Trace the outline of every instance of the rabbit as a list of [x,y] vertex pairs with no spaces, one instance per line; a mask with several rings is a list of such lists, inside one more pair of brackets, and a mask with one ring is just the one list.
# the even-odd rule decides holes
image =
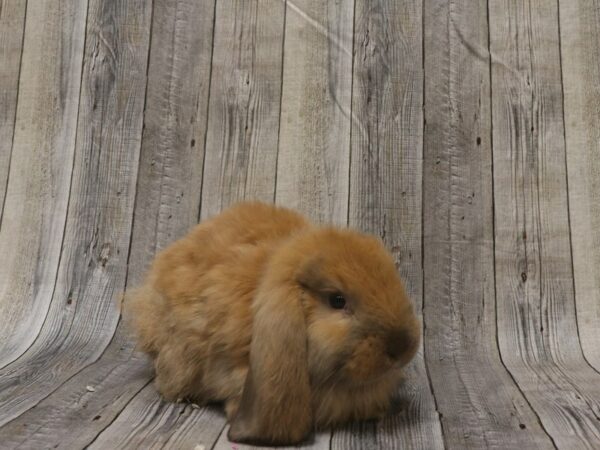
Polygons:
[[186,398],[197,403],[222,402],[230,425],[228,435],[230,441],[260,445],[291,445],[301,443],[314,431],[349,421],[379,418],[385,414],[402,378],[402,369],[416,354],[420,341],[420,325],[391,257],[379,239],[348,229],[314,225],[295,211],[258,202],[239,203],[197,226],[186,236],[170,245],[156,257],[143,285],[125,295],[125,314],[131,320],[141,347],[154,360],[156,388],[169,401]]

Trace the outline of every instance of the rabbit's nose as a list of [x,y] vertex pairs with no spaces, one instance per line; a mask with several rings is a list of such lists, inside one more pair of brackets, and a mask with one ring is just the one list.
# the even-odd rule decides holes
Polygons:
[[413,352],[418,343],[417,341],[409,331],[402,329],[392,331],[386,340],[386,353],[394,361],[398,360]]

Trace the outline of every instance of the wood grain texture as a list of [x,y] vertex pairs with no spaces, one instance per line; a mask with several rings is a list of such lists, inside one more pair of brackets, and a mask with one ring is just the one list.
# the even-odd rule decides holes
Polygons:
[[108,431],[103,433],[90,445],[89,449],[128,449],[133,448],[156,449],[168,448],[177,449],[194,449],[196,445],[202,445],[206,448],[210,448],[220,433],[222,427],[214,425],[221,423],[224,419],[223,413],[217,408],[198,408],[190,404],[182,403],[168,403],[161,399],[153,385],[149,385],[140,392],[128,405],[111,425]]
[[473,448],[552,448],[552,443],[501,361],[496,339],[492,170],[490,72],[488,50],[487,1],[458,4],[450,1],[425,1],[425,90],[424,203],[424,275],[426,332],[425,336],[426,356],[437,402],[442,418],[446,447],[458,449]]
[[560,448],[595,448],[600,440],[600,375],[584,361],[579,342],[575,313],[568,216],[561,78],[558,33],[558,14],[556,1],[506,1],[490,2],[490,25],[492,64],[493,158],[494,167],[495,243],[498,337],[502,358],[539,417],[542,425]]
[[220,406],[204,408],[162,402],[152,383],[153,368],[112,303],[124,287],[139,284],[154,255],[197,223],[238,200],[255,198],[298,209],[317,221],[352,226],[381,236],[391,250],[413,300],[424,307],[425,340],[389,417],[318,434],[299,448],[321,449],[422,448],[597,448],[600,441],[600,187],[600,0],[479,0],[466,4],[449,0],[368,1],[364,0],[87,0],[79,2],[0,0],[0,385],[0,448],[164,448],[251,449],[228,441],[226,421]]
[[562,70],[564,94],[564,107],[570,214],[576,304],[580,339],[584,354],[596,369],[600,370],[600,183],[600,89],[600,3],[595,0],[576,0],[560,3],[560,32],[562,56]]
[[90,0],[87,22],[86,42],[75,156],[69,206],[57,278],[47,316],[36,341],[21,358],[0,371],[0,423],[8,421],[35,404],[88,364],[98,359],[113,336],[119,316],[114,301],[124,288],[125,276],[133,210],[141,134],[150,28],[150,10],[144,0],[117,3],[103,0]]
[[[213,23],[214,2],[162,1],[154,4],[148,85],[145,106],[145,128],[142,140],[131,248],[127,273],[127,286],[134,286],[141,282],[146,268],[157,250],[163,248],[196,224],[199,213],[199,202],[202,171],[194,169],[202,167],[202,145],[206,119],[206,111]],[[135,340],[126,324],[121,321],[111,342],[98,361],[77,374],[36,407],[12,422],[6,429],[7,436],[26,423],[27,439],[22,441],[33,444],[58,439],[65,448],[82,448],[97,440],[103,442],[109,436],[117,442],[127,439],[140,440],[132,431],[118,427],[121,412],[132,400],[137,405],[147,405],[136,398],[136,394],[151,382],[153,372],[151,364],[143,354],[135,349]],[[61,431],[77,426],[77,434],[62,435]],[[225,421],[219,420],[214,426],[220,431]],[[193,148],[190,144],[190,139],[198,139],[199,144]],[[88,384],[95,388],[93,394],[86,391]],[[187,40],[192,37],[193,45]]]
[[2,224],[2,214],[8,178],[13,141],[17,102],[25,20],[26,2],[22,0],[1,0],[0,5],[0,231]]
[[249,198],[272,202],[274,198],[281,94],[282,61],[285,3],[278,0],[237,0],[225,2],[217,2],[211,88],[202,202],[202,218],[213,216],[229,205],[244,198]]
[[353,20],[354,0],[330,0],[322,2],[302,1],[287,1],[282,96],[276,203],[302,211],[316,221],[346,224],[347,216],[352,65]]
[[57,273],[65,224],[74,153],[85,29],[87,1],[56,4],[50,0],[30,1],[27,7],[21,71],[19,85],[20,92],[17,108],[9,180],[6,192],[0,237],[0,252],[4,259],[0,269],[0,368],[4,366],[20,356],[33,342],[45,319],[51,299]]
[[92,443],[100,432],[109,426],[137,393],[150,383],[152,375],[151,365],[145,356],[134,350],[134,341],[124,326],[120,325],[112,342],[99,360],[79,372],[33,407],[0,428],[0,448],[29,448],[33,449],[46,448],[84,448]]
[[[352,106],[351,154],[349,226],[381,237],[394,256],[398,268],[420,315],[422,306],[421,207],[422,202],[421,179],[422,174],[423,112],[422,27],[422,5],[420,1],[399,3],[357,0],[355,10],[354,51]],[[428,449],[443,448],[441,428],[421,349],[416,358],[406,371],[407,379],[398,396],[396,411],[377,423],[352,425],[333,433],[332,448],[340,449],[389,448],[416,448]]]
[[130,279],[135,283],[141,282],[141,277],[157,251],[183,235],[197,222],[201,197],[204,148],[210,78],[215,0],[160,0],[154,4],[151,50],[148,72],[147,106],[144,118],[144,129],[131,255]]

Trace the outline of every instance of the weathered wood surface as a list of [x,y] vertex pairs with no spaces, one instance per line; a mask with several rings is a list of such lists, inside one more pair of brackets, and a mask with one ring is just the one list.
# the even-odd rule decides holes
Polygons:
[[281,94],[281,81],[285,4],[279,0],[237,0],[233,2],[217,2],[211,87],[201,214],[203,219],[213,216],[226,207],[247,197],[272,202],[274,198]]
[[85,52],[79,99],[77,135],[68,210],[57,276],[45,321],[34,344],[16,361],[2,369],[0,380],[0,422],[4,423],[30,408],[72,376],[99,357],[112,338],[120,315],[113,300],[124,290],[140,146],[150,26],[150,11],[142,1],[119,4],[101,0],[89,0]]
[[[196,223],[199,213],[203,149],[202,144],[196,147],[190,146],[191,138],[203,142],[206,123],[206,96],[209,84],[214,1],[201,2],[184,1],[158,2],[154,5],[152,35],[154,42],[149,63],[149,76],[145,106],[145,127],[143,136],[132,239],[128,270],[128,285],[140,282],[145,268],[157,250],[165,246]],[[150,362],[135,349],[135,342],[121,322],[113,339],[99,360],[74,376],[54,393],[0,431],[2,437],[18,436],[23,445],[35,448],[48,442],[50,438],[59,439],[62,446],[69,448],[82,448],[95,440],[100,432],[111,424],[136,394],[150,382],[152,373]],[[77,425],[77,433],[61,433],[56,431],[70,429]],[[87,385],[94,388],[93,394],[87,391]]]
[[[133,286],[141,282],[145,269],[156,252],[184,233],[198,221],[202,179],[203,145],[207,105],[206,94],[209,90],[214,4],[213,0],[201,2],[177,1],[155,3],[153,12],[152,46],[148,68],[151,74],[147,86],[144,127],[129,264],[127,274],[127,286]],[[80,373],[30,413],[24,415],[19,421],[30,425],[32,420],[38,421],[41,426],[56,430],[83,423],[76,436],[60,436],[62,446],[69,448],[81,448],[93,442],[104,442],[110,437],[115,444],[128,440],[153,442],[154,436],[147,436],[143,423],[132,423],[137,415],[129,416],[125,427],[120,427],[122,421],[121,412],[131,403],[137,405],[148,398],[149,389],[154,393],[153,401],[159,400],[151,385],[152,371],[150,361],[135,349],[135,342],[122,321],[111,343],[97,362]],[[72,391],[78,389],[83,393],[87,384],[94,387],[93,395],[88,393],[83,401],[72,401]],[[42,414],[32,416],[37,410],[46,406],[57,415],[50,424]],[[224,425],[224,419],[218,419],[216,427],[219,431]],[[202,144],[191,146],[192,138]],[[136,395],[141,391],[141,400]],[[178,433],[174,428],[173,437]]]
[[[422,309],[423,285],[421,234],[422,212],[423,72],[422,67],[422,9],[420,1],[397,3],[393,2],[357,0],[355,10],[351,143],[349,210],[349,226],[379,236],[391,251],[419,315]],[[333,433],[332,448],[407,448],[434,449],[443,448],[442,432],[425,365],[422,347],[407,373],[407,378],[399,394],[397,411],[379,423],[352,425]]]
[[2,214],[8,178],[13,141],[17,102],[25,19],[26,2],[19,0],[2,1],[0,13],[0,228],[1,226]]
[[557,1],[521,2],[508,1],[490,2],[490,27],[492,63],[492,95],[496,279],[498,340],[503,360],[540,419],[541,424],[559,448],[596,448],[600,440],[600,374],[592,369],[583,357],[579,342],[575,310],[568,210]]
[[560,23],[566,143],[570,219],[576,304],[579,334],[584,354],[596,370],[600,370],[600,144],[600,2],[592,0],[560,2]]
[[147,96],[136,205],[129,271],[129,278],[134,284],[140,282],[145,270],[157,252],[182,235],[198,220],[201,199],[204,153],[210,80],[215,0],[163,0],[154,2],[151,44],[151,51],[149,59]]
[[84,448],[94,441],[100,432],[111,424],[134,396],[150,382],[152,375],[151,365],[145,357],[134,350],[133,339],[120,323],[115,336],[99,360],[79,372],[30,409],[13,420],[0,429],[0,448],[28,448],[35,449],[58,446],[57,448]]
[[425,2],[425,87],[424,200],[424,275],[426,331],[426,357],[445,433],[445,443],[448,448],[552,448],[552,443],[540,425],[536,416],[501,362],[496,337],[492,171],[491,101],[488,38],[487,2],[456,3],[444,2]]
[[114,303],[122,289],[138,284],[155,254],[198,222],[240,199],[255,198],[297,208],[316,220],[359,228],[381,236],[394,255],[411,296],[422,311],[425,339],[390,417],[318,434],[302,448],[597,448],[600,441],[600,183],[600,3],[596,0],[478,0],[469,5],[445,0],[394,2],[355,0],[154,0],[62,2],[0,0],[0,204],[4,203],[0,227],[0,448],[183,448],[248,449],[229,442],[222,409],[163,403],[153,387],[151,362],[137,348]]
[[348,208],[352,63],[354,0],[326,0],[321,2],[311,1],[287,1],[281,111],[276,198],[277,203],[300,210],[316,221],[346,224]]
[[89,448],[94,449],[126,449],[133,448],[156,449],[166,448],[183,449],[194,449],[196,445],[202,445],[206,448],[210,448],[221,432],[222,426],[214,426],[224,422],[223,412],[216,408],[200,408],[192,404],[176,403],[168,403],[161,399],[151,383],[143,389],[127,406],[109,428],[96,439]]
[[56,279],[65,225],[74,154],[85,29],[87,1],[56,5],[51,1],[40,0],[28,3],[27,7],[18,98],[9,179],[4,202],[0,240],[0,254],[4,255],[0,269],[0,334],[0,369],[17,358],[34,342],[48,311]]

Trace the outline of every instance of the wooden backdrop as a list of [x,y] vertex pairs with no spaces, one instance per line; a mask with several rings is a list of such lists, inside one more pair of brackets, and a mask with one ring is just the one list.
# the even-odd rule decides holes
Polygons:
[[394,414],[379,422],[356,424],[317,435],[306,446],[317,449],[600,448],[600,0],[114,0],[0,0],[0,448],[121,448],[232,449],[220,409],[162,402],[151,383],[152,369],[121,322],[117,298],[123,290],[139,282],[154,255],[196,223],[241,199],[259,199],[299,209],[316,221],[347,225],[381,236],[391,252],[423,319],[424,344],[410,368]]

